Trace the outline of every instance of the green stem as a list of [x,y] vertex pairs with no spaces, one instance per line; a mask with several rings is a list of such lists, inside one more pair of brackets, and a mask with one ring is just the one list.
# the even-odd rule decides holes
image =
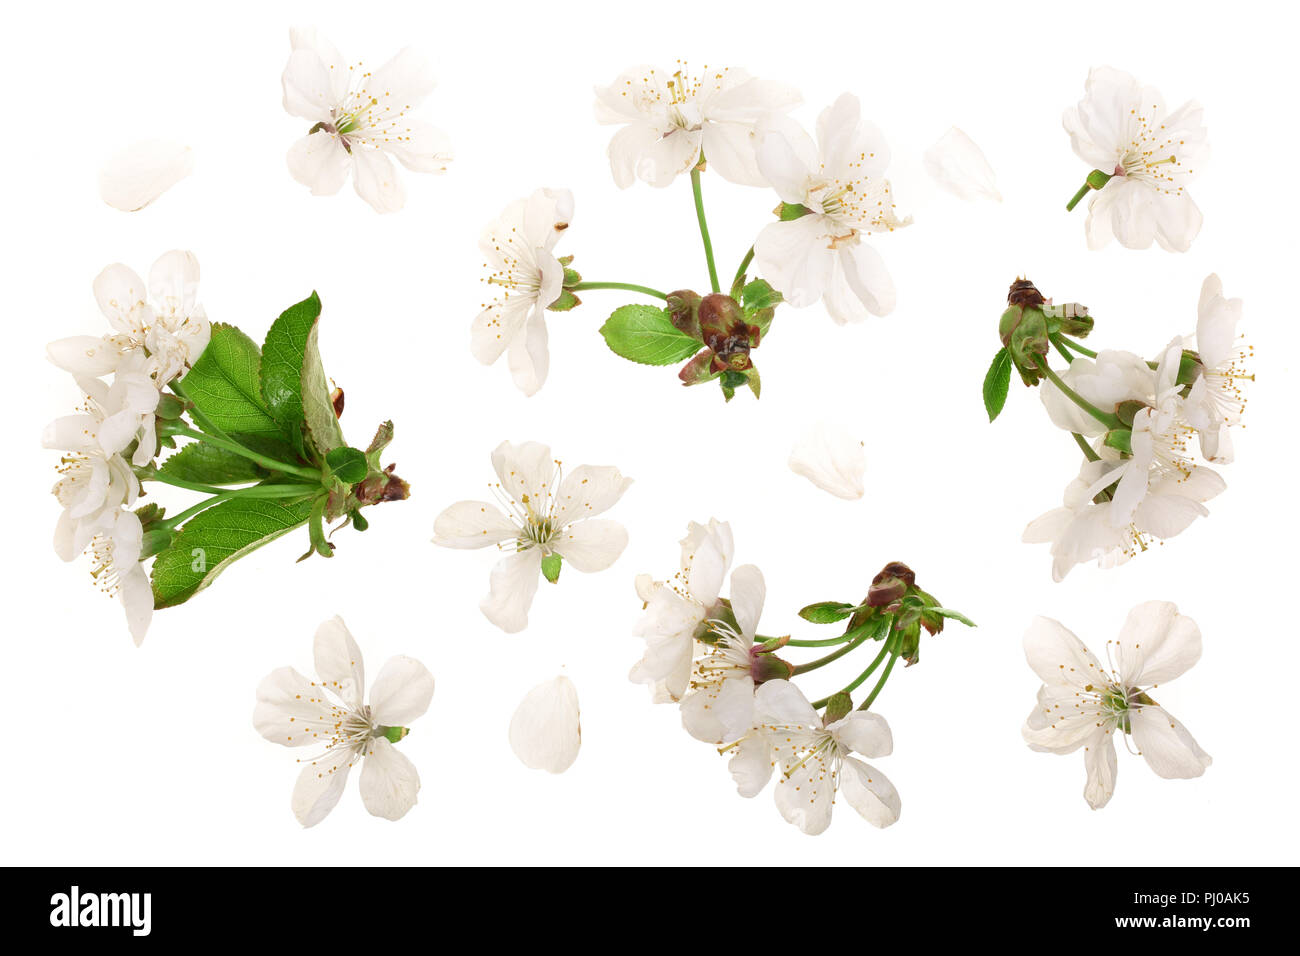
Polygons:
[[1068,349],[1064,340],[1058,335],[1053,335],[1049,336],[1051,342],[1058,352],[1068,363],[1072,363],[1075,357],[1072,352]]
[[[891,650],[890,642],[887,641],[884,647],[868,667],[852,682],[840,691],[840,693],[850,693],[863,683],[875,670]],[[834,694],[812,703],[812,707],[817,711],[825,706]]]
[[210,494],[225,494],[233,489],[194,482],[172,476],[162,472],[155,472],[142,477],[141,480],[155,481],[198,492]]
[[868,639],[871,628],[870,624],[848,631],[844,637],[849,638],[848,642],[832,653],[812,661],[797,665],[793,669],[793,675],[803,674],[817,669],[838,659],[851,651]]
[[1050,366],[1044,357],[1040,355],[1035,355],[1035,362],[1044,375],[1069,399],[1096,419],[1110,429],[1123,427],[1122,423],[1116,415],[1102,411],[1070,388]]
[[1065,336],[1058,333],[1057,337],[1070,349],[1075,352],[1094,359],[1097,357],[1097,352],[1091,350],[1083,346],[1077,342]]
[[318,486],[284,484],[286,485],[260,485],[249,488],[220,490],[210,497],[160,523],[160,528],[173,529],[195,515],[224,501],[240,498],[268,498],[272,499],[293,498],[302,498],[321,490]]
[[745,276],[747,270],[755,255],[755,247],[751,246],[745,255],[735,275],[733,282],[733,289],[738,285]]
[[593,290],[607,289],[631,291],[640,293],[663,300],[667,300],[667,295],[659,290],[637,284],[614,282],[590,282],[584,281],[568,288],[572,291]]
[[1071,432],[1072,436],[1082,451],[1085,457],[1091,462],[1099,461],[1100,457],[1081,434]]
[[717,294],[720,289],[714,257],[703,204],[700,171],[698,165],[691,170],[691,180],[696,212],[709,272],[712,292]]
[[897,650],[891,648],[891,656],[874,688],[868,697],[857,709],[861,711],[868,710],[879,694],[887,681],[894,666],[899,657]]
[[[792,639],[786,642],[787,646],[810,648],[827,647],[839,645],[853,639],[857,631],[851,631],[837,637],[819,640],[796,640]],[[760,639],[756,638],[756,644]]]
[[283,462],[257,453],[244,447],[231,439],[188,428],[175,429],[174,434],[184,435],[225,449],[264,466],[271,470],[294,475],[318,482],[322,479],[319,471]]
[[1073,210],[1077,205],[1087,194],[1092,188],[1091,183],[1085,182],[1084,184],[1068,202],[1066,208],[1068,212]]

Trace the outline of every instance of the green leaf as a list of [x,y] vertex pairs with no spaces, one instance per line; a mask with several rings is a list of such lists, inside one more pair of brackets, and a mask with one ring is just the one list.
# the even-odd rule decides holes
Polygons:
[[352,485],[365,479],[370,470],[365,453],[357,449],[346,446],[342,446],[331,450],[326,456],[326,462],[333,476],[348,485]]
[[208,586],[230,563],[307,522],[313,504],[310,498],[283,500],[251,498],[235,498],[220,503],[198,514],[183,525],[170,547],[156,557],[152,572],[155,609],[180,605]]
[[668,310],[646,305],[628,305],[615,310],[600,329],[610,349],[630,361],[650,365],[668,365],[690,358],[699,350],[701,342],[677,329],[672,323]]
[[939,607],[927,608],[927,613],[935,614],[945,618],[954,619],[967,626],[972,627],[977,627],[975,623],[963,614],[955,610]]
[[1010,352],[1004,347],[995,356],[984,379],[983,388],[984,403],[990,422],[996,419],[1003,409],[1008,395],[1012,363]]
[[804,607],[798,613],[801,618],[816,624],[834,623],[850,616],[857,608],[853,605],[840,602],[819,602]]
[[176,453],[168,457],[158,469],[159,473],[187,481],[213,485],[231,485],[257,482],[269,476],[269,472],[247,458],[211,444],[199,441],[186,444]]
[[560,575],[562,564],[562,558],[560,554],[553,552],[543,557],[541,565],[542,572],[547,581],[551,583],[556,583]]
[[309,298],[285,310],[272,326],[265,343],[263,357],[263,393],[273,415],[289,436],[300,442],[305,424],[308,439],[319,454],[323,455],[345,443],[330,396],[330,390],[317,347],[317,339],[321,309],[319,297],[314,291]]
[[261,354],[256,344],[236,327],[214,322],[211,328],[211,339],[198,360],[181,381],[185,393],[216,426],[226,432],[238,432],[253,435],[280,436],[284,433],[263,398],[260,383]]

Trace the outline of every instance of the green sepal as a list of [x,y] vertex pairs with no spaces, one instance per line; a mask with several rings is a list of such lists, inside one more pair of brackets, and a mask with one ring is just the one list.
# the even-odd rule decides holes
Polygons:
[[1087,176],[1086,181],[1089,187],[1094,190],[1101,190],[1113,178],[1113,174],[1109,174],[1097,169],[1093,169]]
[[615,310],[601,327],[600,332],[611,350],[625,359],[641,364],[661,366],[672,364],[690,358],[699,350],[699,340],[691,337],[674,326],[666,309],[637,304],[624,306]]
[[850,616],[857,610],[857,606],[841,602],[832,602],[828,601],[811,604],[799,610],[798,615],[805,620],[815,624],[835,623]]
[[370,472],[370,467],[365,453],[357,449],[346,446],[342,446],[331,450],[326,456],[326,462],[333,477],[349,486],[364,480]]
[[546,308],[550,311],[559,312],[565,312],[570,310],[581,304],[581,300],[573,293],[566,289],[561,292],[559,297]]
[[410,733],[409,728],[403,727],[384,727],[381,734],[391,743],[395,744],[399,742],[403,739]]
[[309,549],[297,559],[299,563],[315,553],[327,558],[333,556],[333,547],[326,537],[324,530],[324,521],[325,511],[328,505],[328,495],[319,495],[312,500],[308,520],[308,525],[310,545]]
[[782,222],[792,221],[802,217],[813,212],[805,206],[798,204],[792,204],[783,202],[773,211]]
[[1012,364],[1013,364],[1009,350],[1005,347],[996,353],[984,379],[983,386],[983,395],[984,405],[991,424],[1003,410],[1008,396]]
[[394,431],[393,421],[389,420],[380,424],[365,452],[366,458],[371,470],[376,471],[382,471],[380,460],[381,453],[393,439]]
[[560,554],[556,552],[552,552],[543,557],[541,564],[542,573],[546,580],[552,584],[557,583],[561,571],[562,563],[562,558]]
[[827,726],[849,715],[853,709],[853,703],[849,693],[841,691],[829,697],[823,716],[823,726]]
[[353,526],[357,531],[362,532],[366,531],[369,527],[369,522],[362,513],[360,509],[354,509],[348,513],[350,519]]
[[175,537],[175,532],[165,528],[156,528],[144,531],[139,560],[143,561],[160,553],[170,547]]
[[1117,450],[1126,455],[1132,455],[1132,431],[1126,428],[1110,429],[1106,434],[1104,440],[1105,445]]
[[[562,287],[568,289],[582,282],[582,276],[577,271],[566,267],[563,273]],[[568,257],[571,261],[573,257]]]
[[154,410],[154,414],[157,418],[165,420],[175,420],[180,418],[188,408],[188,404],[176,396],[166,392],[161,392],[157,406]]
[[936,615],[940,617],[955,620],[969,627],[977,627],[978,625],[962,613],[952,609],[941,607],[928,607],[924,613]]
[[1204,366],[1197,351],[1183,350],[1180,360],[1176,384],[1184,387],[1193,385],[1204,374]]

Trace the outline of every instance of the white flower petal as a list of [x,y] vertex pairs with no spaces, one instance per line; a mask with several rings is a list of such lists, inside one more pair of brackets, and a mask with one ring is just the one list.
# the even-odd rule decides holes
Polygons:
[[166,140],[150,140],[136,143],[117,153],[102,166],[99,173],[99,193],[104,202],[117,209],[128,212],[143,209],[192,172],[194,167],[194,153],[188,146]]
[[1105,732],[1099,732],[1091,735],[1086,744],[1084,759],[1087,776],[1084,791],[1085,800],[1093,810],[1100,809],[1108,803],[1114,792],[1117,774],[1117,763],[1113,735]]
[[386,113],[404,111],[418,107],[436,86],[437,78],[431,62],[422,54],[411,47],[406,47],[377,69],[365,83],[363,89],[377,100],[377,109]]
[[684,729],[698,740],[717,745],[731,742],[746,736],[754,725],[754,682],[750,676],[724,679],[720,684],[707,685],[686,695],[681,702],[680,710]]
[[490,546],[516,537],[519,531],[515,524],[495,505],[489,502],[466,500],[454,504],[443,510],[435,519],[433,543],[444,547],[462,549],[472,549]]
[[77,377],[99,378],[115,370],[119,364],[121,356],[118,348],[103,338],[91,336],[74,336],[54,341],[47,345],[47,358],[53,364]]
[[399,210],[404,206],[406,198],[405,188],[392,162],[382,150],[373,148],[354,147],[351,154],[355,191],[379,213],[391,213]]
[[399,655],[388,660],[383,667],[369,693],[369,699],[372,719],[381,726],[394,727],[406,727],[427,711],[434,691],[434,678],[421,662],[407,656]]
[[776,806],[785,820],[795,825],[806,835],[816,835],[825,831],[831,822],[835,792],[832,776],[821,754],[813,754],[792,770],[789,776],[779,775],[774,793]]
[[1121,678],[1126,685],[1148,687],[1173,680],[1192,667],[1201,658],[1201,633],[1192,618],[1179,614],[1176,605],[1170,602],[1150,601],[1138,605],[1130,611],[1116,643],[1118,649],[1116,663]]
[[351,158],[338,137],[324,131],[318,131],[304,136],[295,142],[286,155],[287,165],[292,177],[298,182],[309,187],[313,196],[335,195],[346,181],[353,165]]
[[954,126],[926,151],[923,158],[924,169],[940,187],[964,200],[986,199],[1000,202],[1002,198],[996,186],[996,178],[982,150],[965,132]]
[[843,762],[840,780],[840,789],[846,800],[861,816],[874,826],[883,828],[896,823],[901,814],[901,798],[889,779],[877,769],[851,757],[846,757]]
[[804,308],[818,301],[835,271],[836,255],[830,247],[824,216],[806,215],[793,221],[772,223],[762,228],[755,242],[755,258],[762,275],[795,308]]
[[826,729],[836,740],[855,752],[869,758],[877,758],[887,756],[892,752],[892,735],[887,721],[879,714],[855,710],[840,720],[828,725]]
[[154,596],[148,575],[143,566],[136,561],[125,573],[119,568],[119,597],[126,615],[129,631],[136,646],[140,646],[150,625],[154,609]]
[[728,523],[710,519],[708,526],[689,522],[687,536],[681,540],[681,567],[689,594],[707,609],[716,603],[734,554],[734,544],[732,532]]
[[797,686],[790,681],[777,679],[764,682],[755,693],[755,709],[758,716],[764,723],[821,726],[821,720]]
[[556,520],[561,526],[583,519],[593,517],[607,510],[620,500],[623,494],[632,483],[632,479],[623,476],[617,467],[582,465],[570,472],[563,480],[555,509]]
[[509,728],[509,742],[514,753],[525,766],[557,774],[566,771],[577,758],[581,742],[580,712],[577,692],[571,680],[564,676],[558,676],[533,688],[524,698],[514,713]]
[[[895,286],[880,254],[867,243],[859,241],[840,246],[839,264],[849,287],[869,313],[879,316],[887,315],[894,309],[896,302]],[[843,320],[848,321],[849,317],[845,316]]]
[[602,571],[610,566],[619,558],[626,547],[628,539],[626,529],[619,523],[606,519],[594,519],[578,522],[563,529],[551,543],[551,547],[577,570],[586,573]]
[[371,740],[362,764],[359,786],[363,804],[372,815],[395,821],[401,818],[415,805],[420,787],[419,775],[413,763],[385,737],[376,737]]
[[341,617],[337,616],[324,622],[318,627],[314,640],[314,667],[317,675],[324,686],[350,706],[358,707],[362,704],[365,686],[364,669],[361,651]]
[[1148,705],[1130,709],[1132,737],[1141,754],[1155,773],[1164,778],[1192,778],[1201,776],[1213,759],[1202,750],[1184,726],[1162,708]]
[[305,766],[300,774],[293,791],[291,805],[294,815],[302,826],[311,827],[321,822],[337,804],[343,793],[351,764],[338,757],[336,761],[328,757],[324,757]]
[[330,69],[315,50],[299,49],[292,52],[282,75],[283,105],[285,110],[292,115],[314,122],[328,122],[332,120],[331,110],[340,103],[335,96]]
[[508,363],[514,384],[527,396],[535,394],[545,382],[549,369],[548,333],[545,318],[545,308],[539,303],[530,313],[523,326],[522,334],[517,335],[510,341],[507,352]]
[[760,569],[753,564],[736,567],[731,576],[730,602],[742,635],[751,642],[756,634],[766,595],[764,579]]
[[522,502],[526,496],[532,502],[544,501],[557,490],[552,485],[555,469],[555,462],[549,446],[532,441],[515,444],[504,440],[492,453],[491,460],[503,491],[514,500]]
[[743,797],[750,798],[758,794],[770,779],[773,765],[770,748],[763,734],[755,733],[747,736],[737,743],[731,752],[732,756],[728,764],[728,768],[737,786],[738,793]]
[[1080,639],[1058,621],[1044,617],[1036,617],[1024,635],[1023,644],[1028,664],[1044,683],[1052,687],[1081,688],[1089,684],[1104,685],[1108,683],[1097,660]]
[[863,497],[866,462],[864,442],[843,427],[826,421],[822,421],[805,431],[796,443],[787,462],[793,472],[806,478],[819,488],[839,498],[853,500]]
[[542,555],[539,549],[533,548],[507,557],[495,564],[490,577],[490,594],[480,602],[480,609],[491,622],[507,633],[515,633],[527,627],[527,615],[539,583]]
[[277,668],[264,678],[257,688],[253,722],[255,728],[266,740],[288,747],[296,747],[322,743],[321,730],[326,732],[326,742],[332,734],[332,727],[335,721],[331,704],[321,693],[321,688],[291,667]]

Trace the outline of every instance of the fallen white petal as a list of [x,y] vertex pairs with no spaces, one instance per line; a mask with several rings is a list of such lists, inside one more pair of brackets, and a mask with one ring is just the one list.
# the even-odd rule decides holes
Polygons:
[[966,133],[954,126],[924,153],[923,163],[927,172],[941,188],[965,200],[988,199],[1001,202],[1002,198],[996,187],[995,175],[982,151]]
[[123,211],[137,211],[149,205],[166,191],[194,170],[194,151],[186,146],[171,141],[149,140],[135,143],[115,155],[104,164],[99,173],[99,188],[101,197],[108,205]]
[[576,688],[567,677],[559,676],[537,686],[527,694],[513,715],[509,730],[510,745],[517,757],[528,767],[558,774],[569,768],[577,757],[581,742],[580,714]]
[[789,459],[789,467],[796,473],[806,478],[819,488],[837,497],[850,500],[863,497],[866,462],[864,443],[842,427],[828,422],[819,422],[802,436],[793,449]]

